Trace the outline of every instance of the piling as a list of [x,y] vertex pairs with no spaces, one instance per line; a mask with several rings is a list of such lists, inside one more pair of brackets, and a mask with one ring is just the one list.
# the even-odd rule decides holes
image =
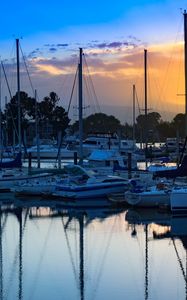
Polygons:
[[128,170],[128,178],[131,179],[132,164],[132,153],[128,153],[128,158],[127,162]]
[[77,160],[78,162],[77,156],[77,152],[74,152],[74,164],[77,165]]
[[28,166],[30,170],[32,166],[32,154],[30,151],[28,154]]

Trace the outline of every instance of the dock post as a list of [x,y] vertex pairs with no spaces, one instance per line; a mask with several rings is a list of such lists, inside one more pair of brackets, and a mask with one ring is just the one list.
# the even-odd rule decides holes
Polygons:
[[128,153],[128,158],[127,162],[128,170],[128,178],[131,179],[132,164],[132,153]]
[[59,151],[58,160],[58,168],[61,169],[61,151]]
[[30,170],[32,166],[32,154],[30,151],[28,154],[28,166]]
[[74,152],[74,164],[77,165],[77,152]]

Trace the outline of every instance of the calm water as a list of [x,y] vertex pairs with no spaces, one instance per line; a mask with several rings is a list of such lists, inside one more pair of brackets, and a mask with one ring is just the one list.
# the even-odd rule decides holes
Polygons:
[[0,226],[0,299],[47,299],[65,299],[69,300],[80,299],[91,300],[96,299],[100,300],[145,299],[187,299],[187,285],[186,281],[187,259],[187,218],[174,218],[168,213],[160,213],[155,210],[117,210],[109,207],[99,208],[79,209],[62,207],[60,202],[40,202],[31,200],[25,201],[16,200],[14,205],[1,204]]

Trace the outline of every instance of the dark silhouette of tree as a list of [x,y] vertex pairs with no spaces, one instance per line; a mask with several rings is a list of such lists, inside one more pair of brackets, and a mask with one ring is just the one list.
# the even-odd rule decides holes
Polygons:
[[185,114],[180,113],[178,114],[174,117],[172,122],[171,123],[171,127],[174,133],[174,136],[178,136],[182,138],[186,137],[185,136]]
[[[60,99],[55,92],[50,92],[49,96],[45,97],[42,101],[37,103],[37,110],[39,122],[39,130],[42,126],[44,127],[49,123],[52,127],[52,134],[49,138],[57,138],[58,132],[61,132],[63,137],[65,135],[65,131],[70,121],[68,117],[67,113],[63,107],[57,105]],[[36,100],[28,95],[26,92],[22,91],[20,92],[21,114],[21,121],[22,139],[24,130],[28,130],[31,123],[35,122],[36,114]],[[18,97],[17,92],[7,105],[5,111],[3,115],[3,119],[5,120],[5,113],[8,117],[7,127],[8,131],[8,140],[10,144],[12,144],[13,138],[13,131],[18,132]]]
[[[7,114],[7,123],[8,139],[9,143],[12,143],[13,139],[13,132],[18,133],[18,94],[16,93],[12,98],[10,101],[6,106],[4,115]],[[21,122],[22,138],[23,136],[23,131],[27,129],[29,125],[29,121],[30,121],[34,119],[35,105],[35,99],[28,96],[28,94],[23,91],[20,92],[21,113]],[[18,136],[17,139],[18,141]]]
[[138,137],[140,140],[149,142],[151,141],[153,142],[159,139],[159,134],[158,129],[159,123],[160,125],[161,118],[160,114],[157,112],[152,112],[147,114],[147,119],[146,116],[143,114],[139,115],[136,119],[137,123],[137,127]]
[[46,123],[51,124],[53,128],[53,132],[51,138],[53,137],[56,139],[58,135],[58,132],[61,132],[63,138],[64,134],[65,136],[65,131],[68,126],[70,120],[67,113],[63,107],[57,105],[60,99],[56,93],[52,92],[40,102],[38,104],[38,108],[39,118],[41,126],[45,126]]
[[[103,113],[95,113],[97,114],[93,114],[84,119],[83,120],[83,127],[84,135],[86,135],[90,133],[110,133],[112,134],[118,132],[118,131],[121,127],[120,121],[113,116],[109,116]],[[77,120],[71,127],[71,131],[73,132],[77,132],[79,129],[79,123]]]

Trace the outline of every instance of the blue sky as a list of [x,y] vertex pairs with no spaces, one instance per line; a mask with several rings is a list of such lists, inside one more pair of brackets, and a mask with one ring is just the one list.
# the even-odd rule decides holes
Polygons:
[[[78,56],[78,47],[83,47],[90,60],[96,90],[103,105],[123,105],[130,106],[131,84],[138,79],[134,77],[136,72],[130,67],[127,74],[127,66],[132,65],[132,61],[139,64],[138,59],[137,48],[143,52],[143,48],[160,47],[156,51],[160,53],[161,45],[169,45],[171,50],[175,43],[183,41],[183,11],[187,6],[187,1],[167,0],[139,0],[135,1],[127,0],[108,1],[104,0],[86,1],[61,1],[57,0],[51,1],[25,1],[20,0],[16,1],[2,1],[1,6],[0,31],[0,53],[1,59],[11,59],[13,54],[13,46],[15,38],[22,38],[21,43],[24,54],[29,61],[33,83],[42,97],[52,90],[56,91],[61,97],[66,98],[60,89],[65,79],[65,74],[74,72],[75,68],[70,71],[70,67],[77,62],[73,56]],[[111,85],[111,91],[106,91],[105,85]],[[175,112],[182,107],[174,107],[170,109]],[[166,91],[166,98],[172,96]],[[173,97],[177,94],[173,90]],[[124,61],[128,54],[128,60]],[[162,101],[169,101],[169,98]]]
[[19,0],[17,1],[2,1],[1,6],[1,17],[0,21],[1,35],[0,40],[3,41],[11,40],[15,37],[22,37],[29,45],[29,40],[31,41],[30,46],[40,46],[39,41],[46,43],[53,43],[52,38],[61,40],[65,42],[79,42],[90,41],[93,39],[111,39],[123,37],[129,35],[134,35],[148,42],[162,37],[163,29],[165,34],[163,38],[167,39],[173,37],[177,30],[176,26],[179,19],[180,12],[180,8],[184,9],[187,1],[165,0],[156,0],[152,1],[142,0],[133,1],[127,0],[119,0],[115,2],[110,0],[82,1],[61,1],[57,0],[51,1],[25,1]]

